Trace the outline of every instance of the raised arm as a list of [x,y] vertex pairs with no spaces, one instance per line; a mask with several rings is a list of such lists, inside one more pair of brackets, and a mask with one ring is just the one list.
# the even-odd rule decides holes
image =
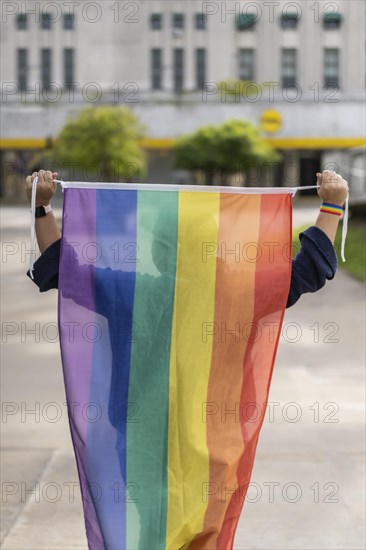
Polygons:
[[[347,181],[343,179],[341,175],[337,174],[333,171],[326,170],[321,174],[317,173],[318,194],[322,201],[322,203],[329,203],[338,206],[342,208],[348,195],[349,190]],[[315,226],[322,230],[329,238],[333,245],[334,243],[340,218],[341,215],[320,211],[317,218]]]
[[[113,311],[113,305],[116,301],[111,290],[118,285],[127,284],[128,279],[132,277],[133,273],[115,269],[95,267],[92,263],[78,262],[77,253],[68,251],[69,261],[64,262],[64,277],[67,281],[63,286],[63,297],[72,299],[78,304],[88,309],[92,309],[108,318],[108,313]],[[52,211],[44,216],[36,219],[36,234],[41,255],[34,264],[33,275],[33,281],[39,288],[41,292],[59,288],[59,269],[61,250],[61,234],[58,228]],[[35,172],[26,179],[26,193],[29,201],[31,203],[32,183],[37,174],[39,179],[37,185],[36,206],[45,206],[49,205],[57,187],[55,180],[59,174],[41,170],[39,173]],[[96,291],[100,297],[96,303],[93,297]],[[80,292],[80,281],[82,281],[84,292]],[[119,306],[123,303],[120,296]]]
[[[323,287],[327,280],[333,279],[337,268],[337,257],[333,246],[340,217],[339,215],[324,211],[321,209],[317,217],[316,224],[300,234],[301,249],[292,263],[291,285],[287,303],[288,308],[296,303],[302,294],[315,292]],[[338,174],[326,170],[321,174],[317,173],[318,193],[323,203],[328,203],[342,208],[348,194],[348,183]]]

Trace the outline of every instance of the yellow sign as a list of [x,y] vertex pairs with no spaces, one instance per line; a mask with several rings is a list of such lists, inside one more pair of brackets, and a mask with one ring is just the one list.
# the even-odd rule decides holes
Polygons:
[[267,110],[262,113],[260,122],[262,130],[267,133],[275,133],[279,131],[282,125],[282,118],[281,114],[277,111],[273,110]]

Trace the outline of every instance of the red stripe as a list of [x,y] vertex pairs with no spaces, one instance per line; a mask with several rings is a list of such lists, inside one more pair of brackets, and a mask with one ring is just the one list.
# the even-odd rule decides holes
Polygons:
[[320,211],[323,212],[339,216],[342,214],[342,210],[341,212],[337,212],[323,208],[321,208]]
[[[268,254],[257,263],[255,290],[254,320],[243,364],[243,380],[240,403],[241,417],[241,425],[244,447],[237,471],[238,486],[230,501],[222,528],[216,546],[221,550],[232,550],[237,525],[250,481],[259,434],[265,415],[265,411],[277,348],[290,285],[291,273],[291,262],[286,253],[292,237],[291,216],[292,208],[290,195],[262,195],[259,243],[263,251],[269,246],[264,243],[279,243],[274,248],[273,258]],[[255,408],[249,404],[256,404]]]

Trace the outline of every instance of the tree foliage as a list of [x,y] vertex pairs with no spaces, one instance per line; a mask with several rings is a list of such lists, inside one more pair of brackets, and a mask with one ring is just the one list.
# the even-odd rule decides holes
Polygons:
[[178,139],[174,147],[175,165],[178,168],[195,171],[206,171],[226,173],[238,171],[244,172],[251,166],[262,166],[268,163],[275,163],[280,161],[281,157],[262,136],[257,128],[247,121],[231,120],[219,125],[212,125],[201,128],[192,134],[184,136]]
[[89,107],[81,110],[75,118],[70,120],[64,127],[55,141],[50,154],[56,163],[66,166],[73,166],[80,170],[87,169],[89,175],[92,172],[99,173],[105,181],[114,178],[122,179],[141,176],[145,171],[145,155],[138,141],[143,137],[143,129],[134,114],[124,107],[107,107]]

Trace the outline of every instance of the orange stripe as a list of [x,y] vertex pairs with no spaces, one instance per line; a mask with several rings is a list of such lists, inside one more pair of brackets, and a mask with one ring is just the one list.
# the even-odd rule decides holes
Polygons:
[[[249,339],[244,360],[244,375],[240,402],[242,435],[244,443],[244,452],[240,460],[237,472],[238,487],[229,504],[223,526],[216,546],[222,550],[231,550],[238,521],[250,481],[259,434],[264,419],[269,390],[277,348],[291,280],[291,262],[287,254],[292,235],[291,220],[291,195],[263,195],[261,207],[260,245],[263,252],[262,258],[257,264],[255,287],[255,307],[253,329]],[[272,255],[264,252],[268,247],[268,243],[274,243]],[[253,402],[255,406],[249,406]]]
[[[217,541],[230,499],[229,493],[235,491],[237,479],[236,471],[244,449],[240,423],[240,414],[239,407],[243,373],[243,361],[247,344],[243,331],[252,322],[254,310],[255,279],[256,263],[245,258],[253,259],[253,248],[250,255],[246,247],[247,243],[257,243],[259,234],[261,195],[238,195],[222,194],[220,201],[220,218],[216,272],[215,309],[214,326],[203,332],[203,337],[209,332],[214,332],[211,364],[207,400],[203,407],[203,421],[207,421],[207,445],[209,452],[209,483],[202,488],[202,498],[207,501],[207,508],[202,532],[194,539],[189,548],[199,550],[216,548]],[[207,346],[212,338],[207,338]]]

